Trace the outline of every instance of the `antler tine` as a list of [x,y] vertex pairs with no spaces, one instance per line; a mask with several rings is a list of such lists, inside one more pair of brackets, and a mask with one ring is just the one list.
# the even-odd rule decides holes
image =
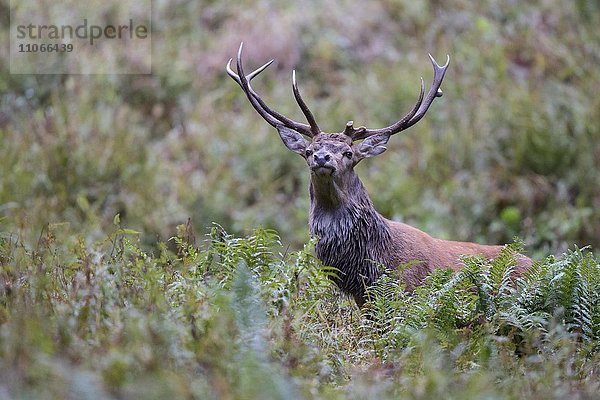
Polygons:
[[270,65],[274,61],[272,60],[265,64],[246,76],[243,70],[242,58],[243,41],[239,48],[237,58],[237,75],[231,68],[231,58],[226,68],[228,74],[240,85],[247,96],[250,102],[257,112],[271,125],[277,128],[283,125],[304,135],[310,137],[314,136],[311,126],[294,121],[271,109],[251,87],[249,81],[255,77]]
[[[266,63],[262,66],[258,68],[254,71],[246,76],[246,77],[249,82],[274,62],[274,58]],[[231,66],[232,58],[230,58],[227,64],[226,68],[228,75],[234,79],[241,87],[242,85],[241,81],[239,77],[231,68]]]
[[248,81],[256,76],[271,64],[269,62],[253,72],[246,77],[243,72],[243,67],[241,61],[241,55],[243,44],[242,42],[238,51],[237,64],[237,75],[231,68],[231,58],[229,61],[226,68],[228,75],[238,83],[246,94],[250,102],[257,112],[271,125],[275,127],[282,123],[265,110],[256,99],[260,97],[252,90]]
[[437,97],[441,97],[443,93],[440,88],[441,84],[450,61],[449,55],[447,58],[447,62],[441,67],[429,53],[429,55],[434,71],[434,79],[425,99],[423,101],[424,91],[424,82],[421,77],[421,89],[419,98],[412,110],[399,121],[387,127],[379,129],[368,129],[364,127],[354,129],[350,120],[348,123],[344,132],[355,140],[360,140],[372,136],[381,134],[392,135],[402,131],[417,123],[425,114],[433,101]]
[[446,62],[442,67],[438,64],[431,54],[428,55],[430,59],[434,70],[434,79],[431,87],[423,103],[420,107],[416,114],[412,117],[404,129],[405,129],[417,123],[425,114],[433,101],[437,97],[442,97],[443,93],[440,87],[444,77],[446,71],[449,65],[450,59],[448,54]]
[[[234,72],[231,68],[232,59],[231,58],[227,64],[226,68],[228,75],[238,83],[242,88],[247,95],[251,103],[255,109],[271,126],[276,126],[282,122],[275,118],[267,112],[257,103],[255,98],[259,96],[256,94],[248,84],[245,85],[239,75]],[[246,77],[247,82],[248,82],[269,66],[273,61],[273,59],[261,67],[254,71]]]
[[297,85],[295,69],[292,72],[292,85],[294,96],[298,104],[308,121],[312,131],[314,135],[315,135],[321,132],[312,113],[302,98]]

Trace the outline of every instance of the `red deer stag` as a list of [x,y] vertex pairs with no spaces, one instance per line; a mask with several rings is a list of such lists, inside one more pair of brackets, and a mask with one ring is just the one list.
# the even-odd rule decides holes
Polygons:
[[[254,108],[266,121],[276,129],[287,148],[303,157],[310,168],[310,213],[309,220],[310,232],[318,238],[315,250],[318,257],[323,263],[339,270],[336,282],[340,289],[354,298],[360,308],[365,302],[365,291],[381,274],[381,265],[390,270],[407,263],[413,265],[402,272],[408,291],[422,283],[425,277],[435,268],[452,268],[456,271],[462,267],[460,257],[464,255],[481,255],[489,259],[498,255],[502,247],[437,239],[411,226],[386,219],[376,211],[354,168],[363,159],[379,155],[386,150],[385,146],[391,136],[412,126],[422,118],[435,98],[443,95],[440,86],[449,63],[449,57],[442,67],[430,56],[434,71],[433,83],[425,97],[422,78],[419,99],[410,112],[394,124],[380,129],[354,128],[352,120],[348,122],[342,133],[325,133],[320,130],[313,115],[304,102],[297,87],[294,70],[292,77],[292,87],[294,96],[309,124],[299,123],[288,118],[267,106],[250,85],[250,81],[268,67],[274,60],[268,62],[248,75],[243,72],[241,43],[237,56],[237,73],[232,70],[230,59],[226,69],[231,78],[239,84]],[[524,256],[518,255],[517,273],[521,273],[531,264],[531,260]]]

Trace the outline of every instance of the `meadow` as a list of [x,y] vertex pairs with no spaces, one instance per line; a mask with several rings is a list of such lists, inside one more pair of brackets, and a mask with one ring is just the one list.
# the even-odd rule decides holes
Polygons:
[[[388,0],[361,4],[339,0],[290,2],[246,1],[235,4],[211,1],[159,0],[152,2],[152,75],[10,75],[8,47],[0,50],[0,398],[201,398],[487,398],[599,398],[598,344],[600,337],[600,99],[600,8],[596,2],[543,0],[529,2]],[[439,238],[510,244],[505,253],[492,262],[465,258],[466,269],[455,275],[440,270],[413,294],[403,291],[402,282],[386,276],[370,289],[370,302],[360,311],[329,282],[335,271],[317,262],[308,232],[308,172],[302,159],[288,151],[223,70],[235,53],[243,40],[247,69],[275,58],[277,62],[252,83],[269,105],[297,120],[303,120],[291,92],[291,70],[295,69],[303,95],[325,131],[341,131],[349,119],[372,128],[387,125],[406,113],[417,99],[420,77],[431,82],[428,52],[441,61],[449,53],[452,62],[442,86],[444,93],[419,124],[391,139],[386,154],[360,164],[357,169],[377,209],[387,217],[409,223]],[[508,277],[514,265],[510,249],[523,251],[538,261],[530,272],[513,284]],[[8,1],[0,0],[0,38],[9,41]],[[90,17],[102,17],[106,4],[90,1]],[[58,5],[41,2],[39,12]]]

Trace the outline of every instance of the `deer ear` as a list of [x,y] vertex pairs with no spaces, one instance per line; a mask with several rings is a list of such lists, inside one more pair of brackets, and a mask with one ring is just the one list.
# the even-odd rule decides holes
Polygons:
[[288,149],[304,157],[305,151],[309,144],[308,140],[304,138],[304,136],[298,132],[292,129],[288,128],[284,126],[278,126],[277,129],[282,140]]
[[386,150],[385,143],[386,145],[391,135],[385,134],[379,134],[372,136],[368,137],[358,144],[357,148],[360,158],[366,158],[376,156],[382,153]]

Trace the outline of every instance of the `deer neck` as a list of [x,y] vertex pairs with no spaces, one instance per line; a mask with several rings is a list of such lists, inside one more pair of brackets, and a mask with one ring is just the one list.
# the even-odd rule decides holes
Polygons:
[[310,184],[310,198],[311,202],[310,217],[310,225],[312,233],[320,237],[348,232],[358,223],[363,223],[372,227],[385,225],[384,220],[376,211],[363,185],[358,176],[353,170],[342,176],[320,176],[312,173]]
[[336,268],[339,273],[334,280],[341,290],[354,296],[358,304],[364,303],[364,287],[372,285],[380,275],[379,263],[384,264],[389,260],[386,255],[391,243],[391,234],[389,226],[384,219],[375,209],[365,189],[357,175],[352,170],[345,179],[328,178],[311,175],[310,192],[311,206],[309,223],[311,234],[319,238],[315,246],[316,254],[323,264]]
[[340,208],[347,206],[363,197],[368,197],[364,188],[357,175],[353,172],[346,174],[342,177],[332,176],[324,176],[311,173],[310,188],[311,209],[315,211],[330,212],[334,212]]

